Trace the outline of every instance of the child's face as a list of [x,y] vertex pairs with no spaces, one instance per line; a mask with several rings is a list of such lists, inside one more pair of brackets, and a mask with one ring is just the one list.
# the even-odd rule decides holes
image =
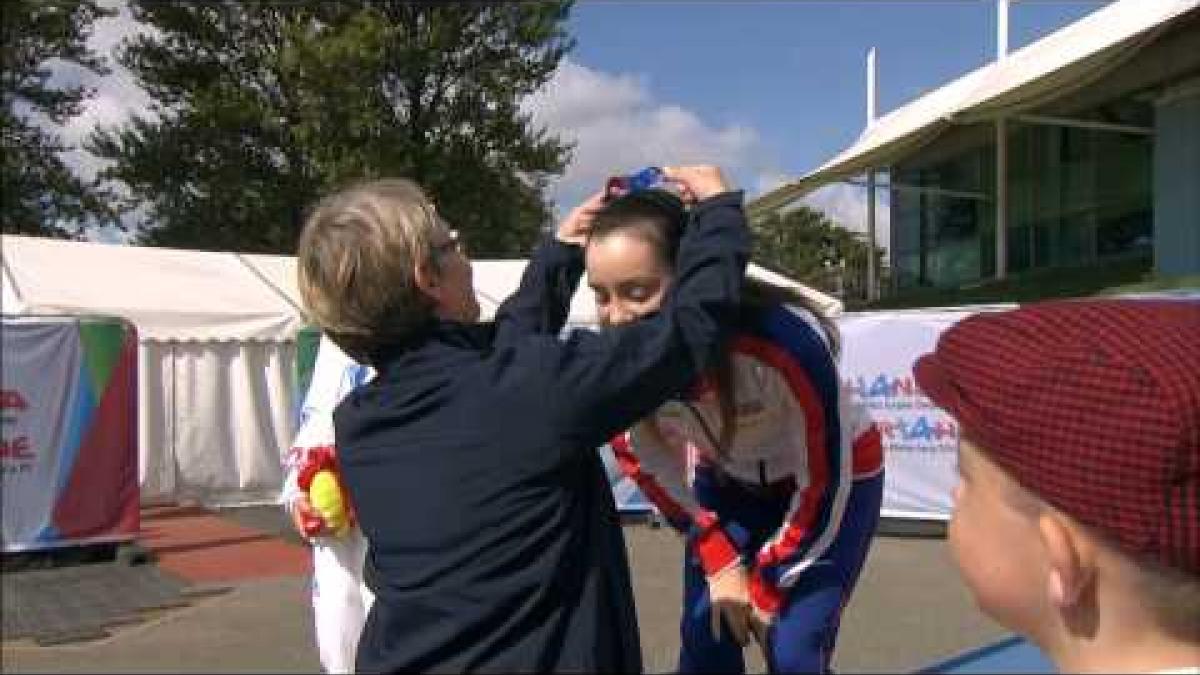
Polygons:
[[960,479],[954,493],[954,511],[948,530],[948,541],[963,578],[980,609],[1002,625],[1026,635],[1035,634],[1039,624],[1049,613],[1044,601],[1045,580],[1047,568],[1038,533],[1036,503],[977,447],[964,439],[959,444],[958,467]]

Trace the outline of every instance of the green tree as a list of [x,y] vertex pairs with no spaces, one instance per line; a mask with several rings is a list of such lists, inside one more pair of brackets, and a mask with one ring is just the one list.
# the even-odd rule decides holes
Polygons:
[[[865,293],[865,273],[870,248],[861,233],[853,232],[835,223],[820,211],[801,205],[782,214],[774,213],[754,220],[751,225],[754,236],[753,258],[755,262],[786,275],[802,283],[831,292],[844,292],[848,295]],[[875,247],[876,265],[882,265],[883,251]],[[845,273],[839,278],[837,271],[841,269],[843,260]]]
[[0,136],[3,140],[3,156],[0,161],[0,229],[5,233],[64,237],[76,233],[88,218],[108,214],[100,194],[77,177],[59,155],[70,148],[57,134],[38,125],[34,116],[41,115],[58,126],[81,112],[84,103],[95,91],[81,85],[51,85],[51,65],[55,59],[100,74],[106,72],[103,59],[90,51],[86,44],[96,20],[114,12],[99,7],[93,0],[7,0],[0,5],[0,24],[2,71],[0,75]]
[[444,4],[385,1],[259,3],[131,1],[132,15],[155,30],[124,43],[118,57],[156,102],[151,116],[133,118],[124,128],[99,130],[90,141],[90,150],[116,162],[106,175],[125,184],[144,214],[143,243],[194,248],[292,253],[306,208],[329,191],[357,179],[384,176],[409,176],[430,191],[442,215],[462,231],[473,250],[487,256],[523,252],[551,213],[542,195],[547,179],[565,167],[570,148],[533,124],[519,108],[522,99],[545,82],[573,44],[563,30],[570,2]]

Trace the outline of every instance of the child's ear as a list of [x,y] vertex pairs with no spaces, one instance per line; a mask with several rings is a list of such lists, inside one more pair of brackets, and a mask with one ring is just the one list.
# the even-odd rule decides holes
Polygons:
[[1044,511],[1038,518],[1039,535],[1047,560],[1047,595],[1054,606],[1060,609],[1067,609],[1077,604],[1095,579],[1095,555],[1092,546],[1080,529],[1053,511]]

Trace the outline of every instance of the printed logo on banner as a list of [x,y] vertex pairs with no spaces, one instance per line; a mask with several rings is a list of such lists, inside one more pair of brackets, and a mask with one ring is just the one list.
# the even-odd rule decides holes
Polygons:
[[[891,442],[893,448],[898,447],[896,442],[904,442],[916,444],[912,449],[926,448],[931,450],[940,451],[944,449],[944,445],[948,443],[951,449],[956,449],[958,440],[958,430],[955,424],[941,416],[933,417],[922,415],[912,419],[877,417],[877,425],[885,440]],[[928,446],[936,443],[935,447]]]
[[40,547],[48,531],[54,540],[54,511],[63,493],[64,479],[75,465],[82,436],[86,429],[85,408],[82,396],[87,387],[82,385],[83,362],[79,331],[73,323],[6,321],[0,335],[4,358],[0,391],[0,461],[2,532],[0,543],[6,552]]
[[920,390],[911,376],[896,377],[885,373],[879,373],[873,377],[861,375],[845,379],[842,384],[850,394],[868,407],[888,449],[894,451],[925,452],[956,452],[958,440],[958,428],[953,419],[938,410]]
[[859,376],[844,380],[843,385],[851,394],[876,407],[906,409],[912,406],[914,399],[922,399],[927,406],[928,400],[921,396],[913,377],[889,377],[887,373],[880,373],[874,378]]
[[885,516],[947,519],[951,513],[953,501],[952,494],[958,479],[956,470],[959,429],[953,418],[932,404],[916,384],[911,368],[918,357],[933,350],[943,331],[974,312],[969,310],[871,312],[841,316],[838,323],[843,338],[840,365],[843,386],[849,396],[866,407],[882,436],[886,470],[882,511]]
[[23,411],[28,408],[28,404],[25,398],[19,390],[11,389],[0,389],[0,413],[7,417],[10,411]]
[[23,473],[31,471],[37,459],[37,453],[33,443],[28,435],[13,431],[20,421],[18,417],[29,409],[27,397],[18,389],[0,389],[0,471],[6,474],[13,473]]

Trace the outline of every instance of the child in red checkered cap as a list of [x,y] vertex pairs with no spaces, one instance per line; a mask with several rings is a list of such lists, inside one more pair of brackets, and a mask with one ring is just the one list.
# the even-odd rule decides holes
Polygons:
[[966,582],[983,612],[1037,644],[1063,672],[1200,672],[1200,301],[1128,300],[1047,301],[1009,312],[980,314],[966,319],[943,334],[934,352],[919,359],[914,372],[923,392],[957,418],[961,429],[958,488],[947,539]]

